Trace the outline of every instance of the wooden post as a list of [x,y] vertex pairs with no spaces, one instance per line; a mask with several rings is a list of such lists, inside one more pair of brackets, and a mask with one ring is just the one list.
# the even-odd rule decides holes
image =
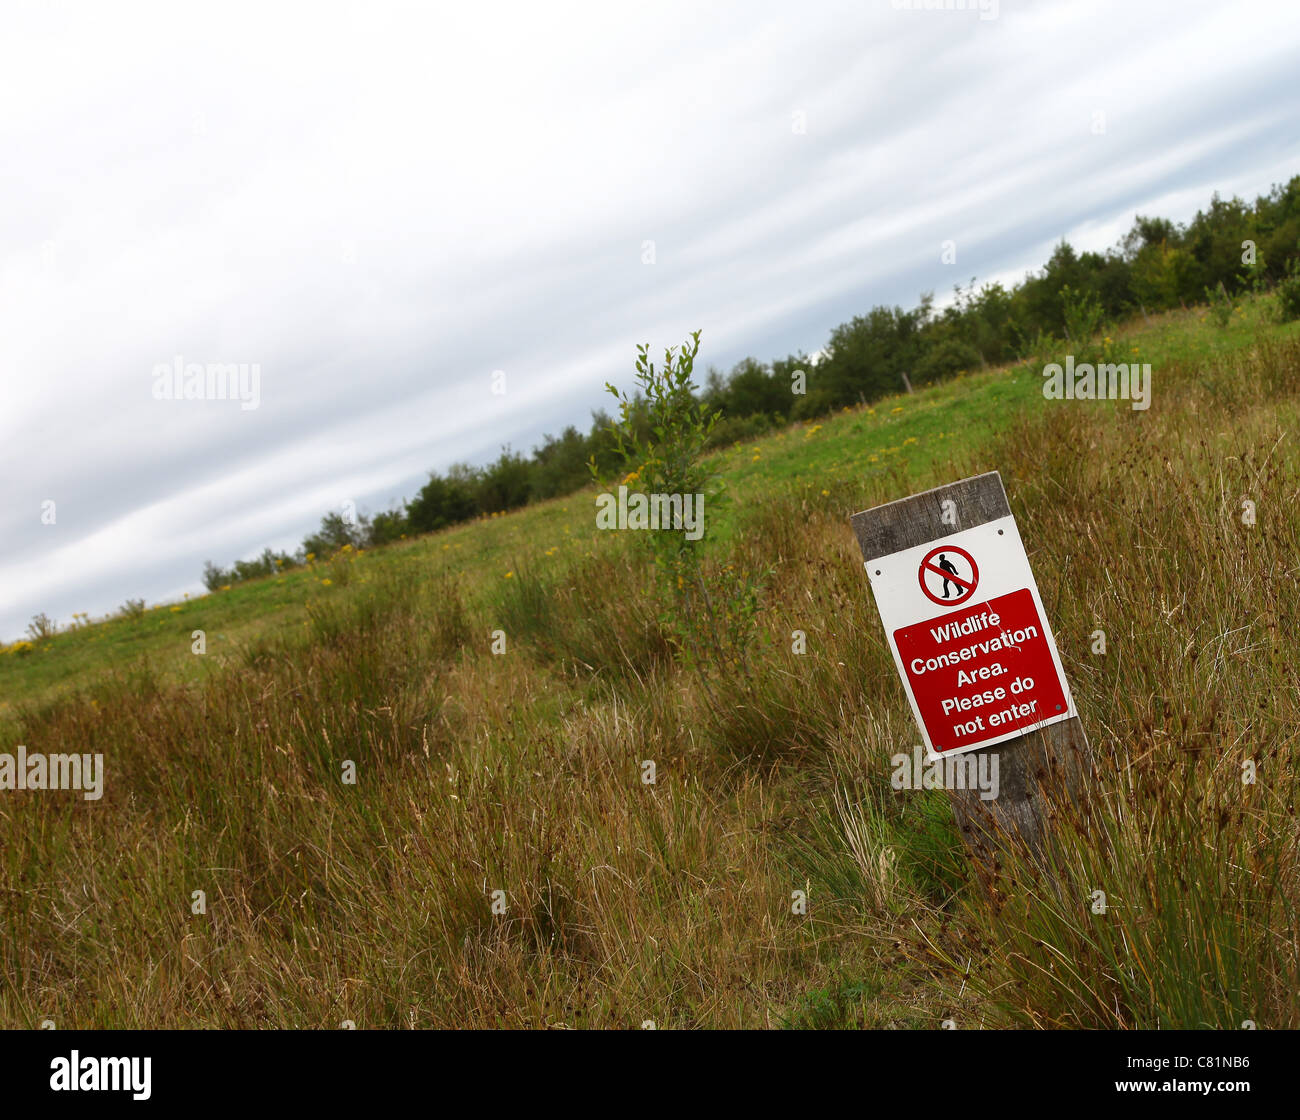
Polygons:
[[910,380],[906,372],[902,372],[901,377],[907,393],[912,394],[913,390]]
[[[982,749],[998,758],[1000,791],[997,799],[981,801],[978,789],[948,790],[956,821],[969,848],[986,868],[993,868],[1005,835],[1019,836],[1037,856],[1045,851],[1054,813],[1068,801],[1081,811],[1086,811],[1086,795],[1093,777],[1093,756],[1079,718],[1073,717]],[[852,515],[851,520],[865,563],[1012,515],[999,473],[991,471]],[[952,522],[954,510],[956,524],[943,521],[945,507]]]

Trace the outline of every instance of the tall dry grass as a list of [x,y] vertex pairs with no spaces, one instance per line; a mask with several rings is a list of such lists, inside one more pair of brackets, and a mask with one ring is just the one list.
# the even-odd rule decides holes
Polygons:
[[[741,510],[728,553],[709,560],[764,581],[762,635],[749,666],[706,691],[675,661],[651,579],[623,541],[559,574],[520,572],[489,597],[470,600],[449,572],[349,587],[314,610],[306,626],[212,663],[203,684],[181,688],[137,672],[20,715],[29,750],[102,752],[108,777],[101,802],[55,793],[6,794],[0,817],[0,1022],[70,1026],[616,1026],[932,1026],[950,1016],[963,1026],[1297,1026],[1296,671],[1300,553],[1296,344],[1262,344],[1232,368],[1159,370],[1152,410],[1055,401],[906,483],[886,473],[816,492],[789,488]],[[1091,832],[1062,817],[1050,868],[1010,855],[992,894],[971,879],[943,792],[892,790],[890,757],[917,743],[846,516],[903,492],[987,469],[1002,470],[1100,767]],[[1242,524],[1242,499],[1256,502],[1257,524]],[[492,631],[505,631],[506,653],[492,654]],[[1246,759],[1259,769],[1255,785],[1241,782]]]

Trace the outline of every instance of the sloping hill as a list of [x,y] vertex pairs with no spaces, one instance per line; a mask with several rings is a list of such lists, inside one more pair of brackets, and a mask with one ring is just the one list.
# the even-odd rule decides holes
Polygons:
[[[630,533],[597,532],[589,492],[100,625],[0,655],[2,749],[101,752],[107,777],[101,801],[56,792],[10,794],[0,865],[3,1025],[162,1026],[467,1025],[670,1026],[863,1025],[1208,1026],[1299,1026],[1294,762],[1300,717],[1292,657],[1299,628],[1300,350],[1296,326],[1271,326],[1263,299],[1220,330],[1191,312],[1131,326],[1114,342],[1154,368],[1153,403],[1044,401],[1038,365],[990,370],[738,446],[714,457],[731,499],[709,522],[712,571],[758,589],[758,642],[734,668],[695,673],[674,648],[652,574]],[[943,792],[891,789],[891,758],[918,740],[883,640],[847,520],[854,510],[990,468],[1003,472],[1086,726],[1104,762],[1108,837],[1064,835],[1055,889],[1014,864],[993,900],[969,883]],[[1088,908],[1097,888],[1112,901],[1106,916]],[[1242,783],[1244,760],[1258,764],[1259,782]],[[192,653],[193,630],[206,632],[207,654]]]

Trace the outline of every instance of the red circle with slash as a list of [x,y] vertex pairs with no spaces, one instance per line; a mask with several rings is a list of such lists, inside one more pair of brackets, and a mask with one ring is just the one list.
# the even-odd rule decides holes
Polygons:
[[[957,606],[969,600],[975,591],[979,581],[979,570],[972,556],[963,549],[950,545],[933,548],[921,561],[918,576],[922,592],[933,602],[942,606]],[[942,568],[934,560],[942,554],[946,559],[949,554],[955,554],[963,559],[969,565],[970,575],[964,577]],[[927,575],[955,585],[959,593],[946,598],[931,591],[927,584]]]

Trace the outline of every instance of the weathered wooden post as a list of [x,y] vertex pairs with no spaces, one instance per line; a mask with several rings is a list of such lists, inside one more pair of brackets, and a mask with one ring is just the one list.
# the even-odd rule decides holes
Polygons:
[[864,511],[851,518],[894,658],[931,760],[980,749],[997,759],[999,796],[984,801],[978,788],[948,788],[957,823],[975,856],[991,868],[1005,836],[1019,836],[1037,856],[1046,850],[1053,813],[1067,801],[1082,809],[1094,763],[1063,672],[1051,630],[998,472],[989,472]]

